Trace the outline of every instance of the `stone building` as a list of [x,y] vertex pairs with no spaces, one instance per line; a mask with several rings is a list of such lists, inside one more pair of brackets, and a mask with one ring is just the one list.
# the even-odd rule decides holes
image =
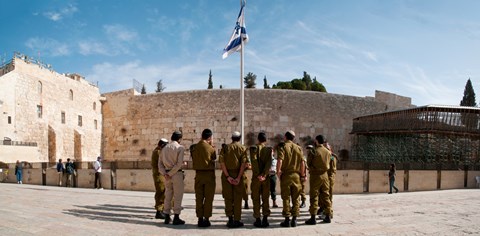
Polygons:
[[[103,147],[103,155],[106,160],[127,161],[136,161],[149,160],[151,152],[160,138],[170,138],[171,133],[176,130],[180,130],[184,133],[182,145],[188,146],[199,141],[202,130],[209,127],[214,133],[213,139],[216,147],[220,148],[222,143],[229,143],[231,133],[240,128],[239,99],[240,90],[224,89],[202,90],[178,92],[165,92],[141,95],[134,89],[103,94],[106,98],[102,108],[104,122],[102,135]],[[375,97],[362,97],[307,91],[267,89],[245,89],[245,127],[244,134],[246,145],[254,145],[258,131],[266,131],[270,145],[274,145],[283,140],[283,136],[287,130],[294,130],[297,136],[296,141],[303,146],[312,141],[317,134],[324,134],[337,152],[342,149],[346,156],[351,148],[351,140],[352,122],[354,118],[365,115],[405,108],[412,107],[410,98],[376,90]],[[185,157],[189,158],[188,152]]]
[[100,154],[102,123],[102,99],[98,87],[90,83],[78,74],[60,74],[52,70],[50,66],[21,54],[16,53],[13,59],[0,67],[0,138],[3,139],[0,148],[0,161],[12,163],[18,160],[32,162],[54,162],[58,159],[74,158],[78,161],[88,161],[93,160]]

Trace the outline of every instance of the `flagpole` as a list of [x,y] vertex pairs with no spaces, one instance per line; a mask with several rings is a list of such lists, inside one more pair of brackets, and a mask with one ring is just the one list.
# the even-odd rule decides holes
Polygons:
[[244,135],[245,137],[244,130],[244,86],[243,82],[244,64],[244,43],[242,38],[241,41],[241,48],[240,57],[241,55],[240,64],[240,89],[241,87],[240,94],[240,110],[241,116],[240,114],[241,132],[241,143],[243,146],[244,142]]
[[[244,43],[243,39],[242,30],[240,32],[241,46],[240,57],[240,114],[240,123],[241,128],[240,132],[241,134],[241,143],[243,146],[244,142],[244,135],[245,137],[244,130],[244,85],[243,81],[244,73]],[[240,5],[242,8],[243,4],[243,0],[240,0]],[[244,11],[243,14],[245,14]]]

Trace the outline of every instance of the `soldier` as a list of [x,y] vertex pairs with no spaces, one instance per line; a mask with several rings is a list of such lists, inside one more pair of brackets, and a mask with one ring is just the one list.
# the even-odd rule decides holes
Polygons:
[[312,217],[304,223],[311,225],[316,225],[316,215],[320,201],[320,205],[325,207],[326,216],[323,221],[325,223],[330,223],[331,209],[331,202],[329,198],[329,190],[330,186],[327,173],[330,168],[331,152],[323,145],[325,138],[321,135],[317,135],[315,139],[316,148],[309,150],[308,158],[307,163],[309,167],[310,179],[310,207],[309,211]]
[[[258,143],[256,146],[252,146],[250,150],[250,156],[252,168],[251,196],[253,203],[253,215],[256,220],[254,223],[254,227],[269,227],[268,217],[270,214],[269,200],[270,182],[269,176],[272,159],[272,147],[266,147],[265,144],[267,140],[266,135],[263,131],[258,134]],[[262,207],[263,218],[264,219],[260,220],[260,207]]]
[[[283,208],[282,215],[286,218],[279,226],[286,227],[297,227],[297,218],[299,214],[299,196],[301,189],[301,181],[306,181],[305,170],[305,161],[304,163],[302,148],[293,142],[296,134],[292,131],[287,131],[285,135],[285,143],[279,144],[277,166],[277,175],[280,180],[281,191],[281,195],[283,202]],[[293,203],[292,210],[290,207],[290,198]],[[292,220],[290,223],[290,216],[292,216]]]
[[180,143],[182,138],[182,133],[176,130],[171,137],[172,142],[168,144],[162,149],[159,161],[159,171],[165,178],[165,202],[164,206],[165,224],[169,224],[171,220],[170,216],[172,205],[172,198],[174,199],[173,210],[174,214],[173,225],[182,225],[186,223],[179,218],[182,209],[182,205],[181,207],[184,191],[184,175],[182,169],[183,162],[184,148]]
[[335,178],[337,167],[338,156],[334,153],[331,147],[328,143],[329,142],[325,142],[327,149],[332,152],[330,153],[332,154],[330,160],[330,167],[327,173],[328,173],[330,187],[329,185],[329,197],[331,204],[331,210],[330,219],[333,219],[333,191],[335,182]]
[[202,138],[198,143],[191,146],[190,148],[193,164],[193,168],[196,172],[194,189],[195,187],[196,214],[198,218],[198,227],[207,227],[211,226],[209,219],[212,215],[213,203],[216,185],[215,180],[215,166],[216,154],[214,146],[212,144],[212,132],[209,128],[202,131]]
[[[301,208],[305,208],[306,206],[306,186],[305,188],[306,181],[301,181],[301,185],[300,198],[301,202],[299,207]],[[303,155],[303,159],[305,163],[306,161],[306,159]],[[303,175],[305,175],[304,173]]]
[[245,147],[241,144],[239,142],[241,138],[241,134],[237,131],[232,134],[232,143],[227,145],[222,145],[222,149],[219,157],[219,161],[221,165],[223,175],[222,176],[222,192],[225,204],[225,212],[228,219],[227,227],[234,228],[242,227],[244,225],[241,221],[240,223],[242,210],[242,200],[245,190],[245,180],[244,171],[246,167],[247,159],[247,152]]
[[165,216],[163,212],[165,195],[165,180],[163,176],[160,173],[158,169],[158,165],[159,155],[162,149],[168,142],[168,140],[164,138],[163,138],[159,140],[159,141],[156,148],[153,150],[151,158],[152,172],[155,188],[155,205],[156,213],[155,218],[158,219],[165,219]]

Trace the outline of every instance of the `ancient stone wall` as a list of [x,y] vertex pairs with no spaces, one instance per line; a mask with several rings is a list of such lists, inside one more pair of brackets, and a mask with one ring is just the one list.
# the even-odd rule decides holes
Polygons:
[[[100,93],[98,87],[92,85],[82,78],[72,78],[40,66],[15,57],[14,61],[15,69],[0,77],[0,99],[2,114],[0,114],[0,128],[0,138],[8,137],[15,141],[30,142],[37,142],[39,153],[38,157],[27,157],[18,152],[18,159],[32,162],[41,161],[51,161],[60,158],[74,158],[85,161],[94,160],[100,153],[102,116],[101,111]],[[41,118],[38,117],[39,106],[41,106],[42,113]],[[80,135],[80,139],[75,139],[76,132]],[[83,121],[79,125],[79,115]],[[12,123],[7,122],[9,115]]]
[[[105,94],[106,100],[103,107],[103,156],[108,160],[149,160],[151,152],[160,138],[170,139],[171,133],[176,130],[182,130],[184,138],[182,144],[187,147],[199,141],[202,129],[209,128],[214,132],[214,143],[218,149],[222,143],[228,143],[232,132],[240,129],[240,116],[239,108],[240,94],[239,90],[223,89],[155,93],[143,95],[135,94],[134,89]],[[245,144],[253,145],[260,130],[266,131],[270,145],[274,145],[280,141],[287,130],[294,130],[296,134],[296,141],[303,146],[318,134],[325,135],[335,150],[345,149],[350,151],[351,141],[352,119],[359,116],[392,110],[411,106],[411,104],[398,103],[388,104],[371,97],[366,98],[334,94],[305,91],[264,89],[245,89]],[[383,101],[390,101],[387,95],[383,93]],[[190,155],[186,154],[187,160]]]

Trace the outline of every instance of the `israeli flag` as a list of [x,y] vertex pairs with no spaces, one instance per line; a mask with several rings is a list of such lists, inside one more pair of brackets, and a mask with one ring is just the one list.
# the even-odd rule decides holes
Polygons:
[[228,43],[225,47],[223,51],[223,55],[222,58],[225,59],[231,54],[237,51],[241,50],[242,44],[242,39],[245,45],[248,41],[248,36],[246,32],[244,15],[245,1],[242,1],[240,12],[237,19],[236,25],[233,32],[231,37]]

